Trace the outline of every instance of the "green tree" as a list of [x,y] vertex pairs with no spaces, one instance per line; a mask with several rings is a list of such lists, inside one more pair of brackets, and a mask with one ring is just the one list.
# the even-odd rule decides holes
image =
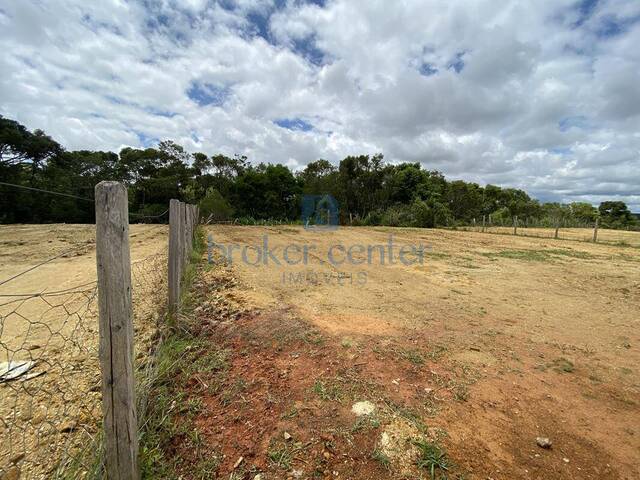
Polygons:
[[569,206],[572,218],[580,222],[585,223],[593,223],[598,215],[598,210],[589,203],[585,202],[572,202]]
[[206,219],[211,219],[215,221],[227,221],[231,219],[234,213],[234,209],[229,203],[216,189],[210,188],[206,193],[206,195],[199,201],[200,212],[201,216]]
[[629,210],[625,202],[621,201],[605,201],[600,204],[598,209],[601,219],[602,225],[611,228],[624,228],[635,224],[636,220],[635,219]]

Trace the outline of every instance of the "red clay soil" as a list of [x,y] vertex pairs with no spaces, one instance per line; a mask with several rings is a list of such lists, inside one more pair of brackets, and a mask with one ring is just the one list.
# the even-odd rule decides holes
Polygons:
[[[195,321],[213,348],[227,351],[228,365],[222,376],[219,372],[199,375],[188,382],[187,396],[203,404],[194,421],[198,444],[177,435],[174,447],[183,478],[266,479],[310,478],[365,479],[431,478],[429,471],[416,465],[419,457],[416,441],[439,445],[450,463],[447,471],[435,469],[435,477],[478,479],[634,479],[638,468],[631,454],[627,465],[607,455],[615,441],[621,450],[631,448],[619,439],[607,438],[600,430],[584,436],[585,422],[571,413],[576,401],[594,405],[593,415],[637,425],[638,402],[619,394],[620,388],[606,387],[550,350],[532,349],[507,336],[498,335],[461,351],[467,362],[449,352],[450,335],[445,331],[392,337],[366,336],[337,337],[303,321],[292,308],[235,313],[239,302],[233,289],[224,294],[223,307],[207,308],[207,298],[221,290],[221,273],[204,272],[196,287],[203,305],[194,313]],[[373,415],[357,417],[352,411],[353,403],[367,400],[376,406]],[[208,476],[193,466],[205,456],[215,459]],[[554,446],[546,450],[535,444],[538,436],[550,437]],[[599,405],[613,405],[608,411]],[[607,402],[590,402],[599,398]]]

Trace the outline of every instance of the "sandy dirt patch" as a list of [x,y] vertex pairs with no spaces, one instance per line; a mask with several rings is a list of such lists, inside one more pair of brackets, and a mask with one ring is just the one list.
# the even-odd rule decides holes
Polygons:
[[[3,440],[0,450],[0,473],[18,469],[24,478],[44,478],[78,454],[79,448],[93,449],[95,433],[101,420],[100,401],[100,380],[97,352],[97,305],[95,251],[95,228],[91,225],[64,225],[14,225],[0,226],[0,281],[7,279],[45,260],[63,254],[58,258],[0,286],[0,362],[29,360],[35,363],[32,371],[40,376],[0,384],[0,434]],[[142,359],[149,346],[158,310],[166,295],[166,225],[131,225],[130,232],[134,310],[138,358]]]
[[[233,261],[234,299],[261,312],[213,328],[216,344],[227,346],[234,359],[228,375],[235,382],[242,378],[245,388],[234,403],[220,402],[220,394],[204,394],[206,409],[199,421],[211,448],[225,452],[218,472],[233,472],[233,459],[241,455],[256,470],[282,474],[302,468],[307,476],[350,478],[399,478],[375,444],[384,430],[399,417],[411,422],[427,440],[436,436],[458,473],[470,478],[608,478],[632,479],[640,477],[639,392],[640,252],[637,248],[457,231],[381,228],[342,228],[336,231],[314,232],[295,227],[251,227],[213,226],[208,228],[217,243],[260,246],[267,234],[270,246],[317,245],[308,265],[250,265],[242,261]],[[424,264],[402,265],[330,264],[325,253],[332,245],[385,245],[391,235],[399,245],[422,243],[428,247]],[[268,452],[287,447],[278,443],[284,429],[308,445],[305,455],[295,454],[286,468],[269,461]],[[374,423],[362,425],[350,410],[354,402],[366,400],[385,406]],[[537,436],[550,437],[554,446],[547,451],[535,445]],[[250,427],[258,425],[256,441]],[[363,258],[358,247],[353,258]]]

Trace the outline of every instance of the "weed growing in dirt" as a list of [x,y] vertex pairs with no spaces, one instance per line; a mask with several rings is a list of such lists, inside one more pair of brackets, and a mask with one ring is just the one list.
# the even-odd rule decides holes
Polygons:
[[346,349],[353,347],[354,343],[350,338],[349,338],[346,337],[341,340],[341,346]]
[[552,260],[556,257],[567,257],[583,259],[591,259],[596,257],[589,253],[570,249],[546,249],[544,250],[506,250],[498,252],[484,252],[482,255],[489,258],[505,258],[528,261],[544,262]]
[[546,251],[549,255],[564,256],[573,258],[586,259],[590,259],[597,258],[591,254],[586,252],[569,249],[551,249]]
[[465,402],[469,399],[469,390],[467,386],[463,384],[459,383],[452,388],[452,392],[453,396],[456,401]]
[[282,446],[268,451],[267,455],[270,461],[275,465],[285,470],[289,470],[291,465],[292,457],[291,453],[286,446]]
[[221,403],[223,406],[227,406],[233,402],[239,394],[240,395],[247,387],[247,383],[244,379],[238,378],[233,383],[229,388],[225,390],[221,396]]
[[552,362],[553,369],[558,372],[565,373],[572,373],[575,368],[573,363],[565,358],[562,357],[557,359]]
[[542,262],[546,261],[550,258],[546,253],[546,251],[528,250],[506,250],[498,252],[486,252],[481,254],[489,258],[504,258],[528,261],[533,261]]
[[220,456],[214,456],[202,459],[196,463],[193,469],[193,474],[196,479],[201,480],[207,480],[211,478],[215,478],[215,474],[220,465],[221,461]]
[[428,351],[426,355],[430,360],[435,361],[439,360],[447,351],[448,350],[446,346],[441,345],[437,344],[430,350]]
[[399,352],[399,356],[403,359],[408,361],[415,365],[421,366],[425,364],[425,359],[423,355],[419,351],[411,349],[404,349]]
[[294,407],[291,408],[291,409],[281,415],[281,418],[284,419],[291,419],[297,417],[299,413],[298,409]]
[[452,466],[445,451],[436,444],[421,439],[413,441],[413,445],[417,447],[419,451],[419,456],[416,462],[417,467],[428,471],[432,480],[438,478],[447,479],[447,473]]
[[403,418],[415,426],[419,431],[423,433],[427,431],[427,427],[422,420],[421,416],[418,412],[411,408],[399,405],[391,401],[385,401],[386,406],[392,414]]
[[342,398],[342,393],[340,388],[336,383],[328,384],[318,379],[313,386],[313,392],[320,398],[325,401],[331,400],[338,401]]
[[215,390],[224,382],[228,365],[228,352],[192,332],[190,321],[195,299],[190,287],[197,274],[197,268],[204,250],[204,241],[200,232],[183,278],[183,292],[180,314],[169,319],[164,338],[157,351],[153,374],[149,381],[148,397],[153,399],[141,420],[140,455],[141,478],[179,478],[181,463],[188,460],[166,455],[173,450],[177,438],[193,452],[193,458],[189,463],[190,474],[197,479],[211,479],[222,460],[215,452],[205,449],[202,433],[194,426],[193,420],[203,408],[201,399],[187,395],[185,385],[195,379],[202,388]]
[[388,456],[385,454],[380,450],[376,448],[372,453],[371,458],[376,461],[387,470],[390,470],[391,466],[391,462]]
[[376,429],[380,427],[381,423],[379,419],[374,416],[368,415],[364,415],[366,416],[359,417],[354,424],[351,429],[351,433],[355,433],[372,429]]

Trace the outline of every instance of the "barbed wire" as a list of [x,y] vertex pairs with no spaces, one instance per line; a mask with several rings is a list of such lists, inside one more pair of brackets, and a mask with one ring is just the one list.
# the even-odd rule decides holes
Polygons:
[[[39,188],[5,182],[0,181],[0,185],[15,188],[44,193],[54,195],[66,197],[89,202],[94,203],[95,201],[93,198],[83,197],[76,195],[63,192],[55,191]],[[129,216],[135,217],[138,219],[146,218],[144,219],[153,219],[160,218],[167,214],[169,211],[168,209],[160,214],[156,215],[151,215],[136,213],[129,212]]]
[[31,187],[22,185],[5,182],[0,182],[0,185],[32,191],[36,191],[44,193],[72,198],[89,202],[93,203],[94,199],[79,196],[62,192],[58,192],[39,188],[35,187]]
[[72,253],[86,247],[83,245],[63,252],[31,267],[0,282],[0,286],[1,286],[9,282],[18,278],[23,275],[32,271],[50,262],[66,255]]

